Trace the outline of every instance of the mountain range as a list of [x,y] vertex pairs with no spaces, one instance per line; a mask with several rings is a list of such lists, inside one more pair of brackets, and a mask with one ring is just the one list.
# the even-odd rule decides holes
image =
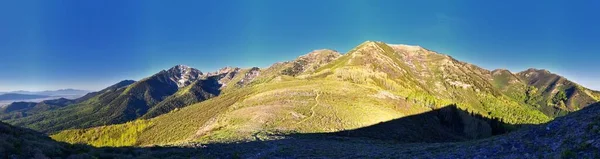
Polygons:
[[[178,65],[138,81],[126,80],[74,100],[62,99],[37,103],[14,103],[0,110],[0,119],[5,122],[51,135],[52,139],[73,144],[83,143],[98,147],[111,146],[168,146],[183,147],[196,144],[209,144],[248,142],[247,147],[254,142],[260,142],[273,149],[282,150],[281,145],[293,141],[295,145],[305,141],[327,144],[337,143],[352,148],[349,139],[364,144],[372,139],[376,148],[382,148],[390,142],[406,144],[448,142],[442,145],[419,145],[414,150],[449,147],[453,150],[509,140],[515,140],[531,137],[529,133],[543,131],[544,126],[531,126],[549,122],[556,118],[560,119],[545,125],[552,131],[537,137],[531,141],[540,142],[569,135],[567,123],[573,124],[575,130],[584,132],[588,125],[595,132],[594,123],[597,119],[588,113],[596,113],[597,106],[590,106],[600,101],[600,92],[588,89],[550,71],[539,69],[530,69],[516,73],[503,69],[487,70],[419,46],[387,44],[382,42],[366,41],[344,54],[331,50],[316,50],[291,61],[276,63],[267,68],[241,68],[225,67],[215,72],[205,73],[185,65]],[[588,143],[586,147],[576,150],[570,145],[561,145],[548,148],[575,153],[597,150],[597,134],[585,134],[587,139],[573,139],[574,144]],[[529,147],[520,141],[505,142],[518,149]],[[473,146],[466,146],[459,142],[477,140]],[[572,123],[576,119],[580,119],[586,123]],[[294,151],[309,151],[306,147]],[[322,135],[326,136],[323,141],[317,141]],[[434,154],[412,155],[426,157]],[[265,153],[274,155],[278,152],[271,151]],[[501,136],[488,139],[484,139],[495,135]],[[497,152],[508,152],[503,148]]]
[[37,95],[55,96],[74,95],[84,95],[90,92],[90,91],[74,89],[58,89],[60,90],[55,90],[37,91],[24,91],[24,90],[5,92],[0,92],[0,94],[4,94],[11,93],[18,94]]
[[46,98],[50,96],[42,95],[24,94],[11,93],[7,93],[5,94],[0,94],[0,100],[28,100],[33,99]]
[[89,91],[72,89],[59,89],[61,90],[45,91],[20,91],[4,92],[0,92],[0,107],[10,104],[14,102],[38,102],[46,100],[50,100],[62,98],[66,98],[71,99],[78,98],[90,92]]

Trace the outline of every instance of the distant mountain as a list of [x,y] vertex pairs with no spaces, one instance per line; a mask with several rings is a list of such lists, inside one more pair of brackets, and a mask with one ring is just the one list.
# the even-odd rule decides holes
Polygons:
[[[0,120],[8,120],[22,118],[31,115],[37,114],[74,104],[77,104],[87,100],[101,93],[101,92],[108,91],[116,87],[120,87],[128,85],[134,82],[130,80],[125,80],[98,92],[94,92],[88,93],[81,97],[74,99],[70,99],[62,98],[45,100],[38,102],[14,102],[5,106],[6,107],[0,107]],[[77,93],[84,93],[80,90],[68,89],[53,91],[44,91],[47,92],[57,92],[70,93],[68,92]]]
[[46,100],[38,103],[34,102],[14,102],[4,107],[0,107],[0,120],[7,120],[20,118],[35,114],[41,113],[47,111],[53,110],[59,108],[72,104],[76,104],[77,102],[76,100],[72,100],[63,98],[58,98],[60,99]]
[[[37,95],[56,96],[81,96],[86,94],[90,92],[91,91],[72,89],[58,89],[60,90],[55,90],[37,91],[25,91],[21,90],[19,91],[5,92],[8,93],[26,94],[31,95]],[[2,93],[0,92],[0,94],[4,94]]]
[[8,93],[6,94],[1,94],[0,97],[0,101],[5,100],[9,100],[13,101],[18,100],[26,100],[35,99],[51,97],[46,95],[42,95],[24,94],[12,93]]
[[34,92],[35,94],[39,94],[53,96],[58,96],[73,95],[75,96],[80,95],[84,95],[90,92],[90,91],[85,90],[69,89],[62,89],[58,90],[48,91]]

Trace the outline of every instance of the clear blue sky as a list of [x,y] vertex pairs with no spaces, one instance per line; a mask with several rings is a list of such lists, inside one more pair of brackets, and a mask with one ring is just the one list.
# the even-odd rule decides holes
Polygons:
[[549,69],[592,89],[600,90],[600,2],[596,0],[566,1],[491,1],[472,0],[451,2],[446,0],[433,1],[401,0],[374,1],[368,0],[328,1],[320,0],[284,1],[214,0],[200,1],[124,0],[85,1],[77,0],[21,0],[23,1],[0,1],[0,91],[11,90],[40,90],[66,88],[97,90],[124,79],[139,79],[177,64],[185,64],[207,72],[226,66],[249,67],[253,66],[266,67],[275,62],[289,60],[315,49],[327,48],[345,52],[364,41],[369,40],[419,45],[489,69],[506,68],[516,72],[532,67]]

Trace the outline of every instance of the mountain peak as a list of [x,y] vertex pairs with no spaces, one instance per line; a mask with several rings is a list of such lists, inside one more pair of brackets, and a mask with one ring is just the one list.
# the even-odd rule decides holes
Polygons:
[[365,41],[356,47],[353,51],[366,52],[385,52],[389,49],[393,49],[394,52],[402,53],[403,54],[412,56],[417,55],[428,55],[436,53],[437,52],[430,51],[422,47],[417,45],[397,44],[389,44],[384,42],[378,41]]
[[210,72],[205,76],[212,76],[226,74],[239,71],[240,70],[241,70],[240,68],[236,67],[235,67],[228,66],[224,67],[214,72]]
[[305,55],[303,55],[300,57],[305,56],[315,56],[321,54],[337,54],[335,53],[339,54],[340,53],[334,50],[328,49],[316,49],[318,50],[313,50],[313,51]]
[[371,47],[380,47],[379,44],[386,44],[386,43],[379,41],[366,41],[362,43],[356,48]]
[[318,50],[314,50],[311,52],[307,54],[300,56],[297,60],[315,61],[322,60],[330,61],[342,55],[338,52],[334,50],[326,49],[320,49]]
[[200,71],[194,68],[184,65],[176,65],[165,72],[168,74],[170,80],[174,81],[177,85],[179,87],[184,87],[190,84],[194,81],[198,79],[203,73]]
[[[534,77],[536,77],[540,75],[556,75],[545,69],[542,69],[530,68],[524,71],[520,71],[522,72],[516,73],[518,74],[525,77],[529,78]],[[557,74],[556,76],[558,76]]]
[[423,47],[416,45],[397,44],[388,44],[389,46],[393,48],[400,49],[408,51],[413,51],[426,50]]
[[510,70],[506,69],[496,69],[491,71],[493,74],[508,73],[512,74],[512,72]]
[[170,70],[185,70],[192,69],[192,68],[186,65],[180,65],[182,64],[178,65],[177,65],[169,69]]
[[526,73],[530,72],[545,73],[552,73],[548,70],[544,69],[530,68],[528,69],[524,71],[522,71]]

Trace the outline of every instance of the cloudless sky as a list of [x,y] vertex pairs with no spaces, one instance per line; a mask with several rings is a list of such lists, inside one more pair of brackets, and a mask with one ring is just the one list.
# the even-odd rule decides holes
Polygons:
[[20,0],[0,2],[0,91],[15,90],[42,90],[66,88],[97,90],[122,80],[129,79],[138,80],[178,64],[185,64],[205,72],[211,72],[225,66],[250,67],[254,66],[267,67],[276,62],[291,60],[312,50],[326,48],[345,52],[367,40],[418,45],[488,69],[507,68],[516,73],[531,67],[548,69],[592,89],[600,90],[600,0],[551,1],[488,1],[476,0],[438,1],[416,0],[339,0],[335,1],[317,0],[273,0],[269,1],[249,0],[164,1],[160,0],[108,0],[96,1],[74,0]]

